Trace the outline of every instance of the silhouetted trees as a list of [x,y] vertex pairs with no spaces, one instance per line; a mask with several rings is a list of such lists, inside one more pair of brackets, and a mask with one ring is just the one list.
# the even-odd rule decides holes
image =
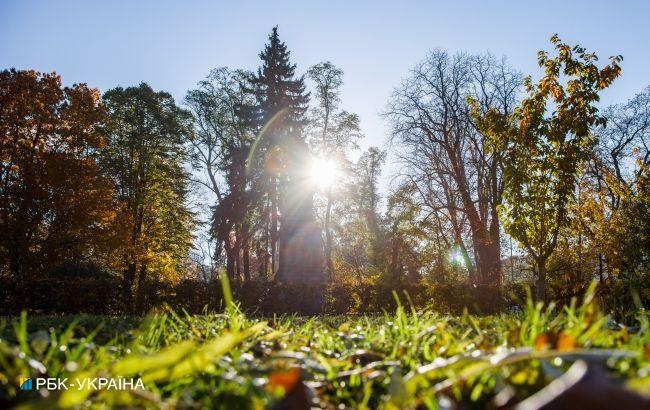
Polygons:
[[193,114],[195,131],[189,140],[190,151],[193,166],[198,172],[198,183],[206,187],[216,201],[212,216],[211,231],[217,241],[217,248],[213,250],[218,261],[222,248],[225,252],[226,262],[226,271],[231,280],[237,279],[243,271],[244,278],[250,278],[250,248],[254,231],[253,211],[252,207],[259,205],[261,194],[260,180],[261,174],[259,167],[247,162],[255,136],[253,127],[240,114],[241,107],[250,106],[255,102],[254,96],[245,87],[249,74],[241,71],[231,71],[224,67],[211,71],[207,78],[199,83],[197,88],[188,92],[185,101]]

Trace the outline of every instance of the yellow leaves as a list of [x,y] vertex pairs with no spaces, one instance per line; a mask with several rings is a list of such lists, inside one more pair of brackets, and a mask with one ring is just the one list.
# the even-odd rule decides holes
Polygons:
[[196,345],[194,341],[185,341],[178,344],[162,349],[154,355],[148,356],[135,355],[126,358],[114,365],[112,371],[115,374],[127,377],[139,373],[145,373],[151,370],[162,368],[173,365],[193,350],[195,349]]

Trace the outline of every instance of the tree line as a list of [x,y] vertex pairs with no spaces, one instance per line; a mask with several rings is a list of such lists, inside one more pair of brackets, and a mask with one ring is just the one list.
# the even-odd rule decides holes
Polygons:
[[[328,283],[371,286],[428,288],[453,283],[476,287],[499,298],[510,284],[532,284],[539,299],[572,297],[596,278],[612,300],[629,302],[632,289],[647,306],[650,239],[647,221],[650,214],[649,175],[650,87],[628,102],[597,110],[600,92],[610,86],[621,73],[621,56],[601,65],[595,54],[552,37],[553,52],[537,54],[542,78],[525,77],[502,58],[434,50],[395,89],[381,114],[391,127],[388,148],[359,149],[362,136],[359,116],[345,110],[341,95],[344,73],[330,62],[317,63],[300,75],[275,27],[260,55],[261,65],[256,72],[223,67],[214,69],[177,103],[168,92],[153,90],[148,84],[108,90],[102,94],[82,83],[64,87],[58,75],[11,69],[0,72],[0,276],[18,283],[36,278],[67,274],[118,278],[126,311],[138,312],[144,309],[146,283],[214,282],[222,271],[238,286],[291,277],[297,271],[313,270],[308,278],[321,273]],[[400,165],[389,190],[379,188],[382,168],[389,153]]]

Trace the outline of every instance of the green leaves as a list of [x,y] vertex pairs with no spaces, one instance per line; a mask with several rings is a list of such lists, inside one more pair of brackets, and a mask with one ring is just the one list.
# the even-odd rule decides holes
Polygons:
[[570,47],[555,35],[550,38],[555,48],[556,57],[542,51],[538,52],[538,65],[544,69],[544,76],[535,84],[527,77],[525,84],[528,95],[510,117],[505,117],[492,110],[482,115],[475,101],[470,101],[473,116],[480,129],[489,137],[491,149],[502,151],[504,155],[504,202],[498,212],[506,231],[530,253],[538,266],[538,297],[544,298],[543,289],[546,262],[554,250],[560,230],[568,221],[568,206],[573,197],[577,175],[581,165],[590,155],[595,139],[590,130],[593,125],[603,122],[594,105],[599,99],[598,92],[610,85],[620,73],[619,57],[611,58],[610,64],[601,69],[595,66],[596,54],[586,52],[581,46]]

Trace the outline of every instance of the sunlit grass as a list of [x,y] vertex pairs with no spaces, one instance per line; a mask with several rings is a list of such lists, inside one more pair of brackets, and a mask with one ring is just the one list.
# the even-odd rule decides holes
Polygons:
[[[528,302],[521,314],[478,317],[468,315],[450,316],[426,311],[418,312],[400,304],[396,312],[374,316],[305,318],[287,316],[262,319],[247,317],[233,304],[222,314],[187,315],[171,312],[154,314],[146,318],[60,317],[22,317],[3,321],[0,335],[0,402],[43,408],[62,406],[99,407],[103,406],[267,408],[281,401],[298,376],[316,404],[354,408],[411,408],[419,405],[433,407],[440,400],[450,400],[480,407],[490,402],[498,392],[510,385],[520,400],[537,391],[564,372],[576,359],[585,358],[599,362],[624,379],[629,387],[647,393],[650,385],[648,317],[641,313],[637,326],[630,328],[619,326],[600,313],[590,296],[586,301],[562,309]],[[18,377],[35,377],[142,377],[147,391],[51,392],[46,398],[37,392],[17,391]]]

